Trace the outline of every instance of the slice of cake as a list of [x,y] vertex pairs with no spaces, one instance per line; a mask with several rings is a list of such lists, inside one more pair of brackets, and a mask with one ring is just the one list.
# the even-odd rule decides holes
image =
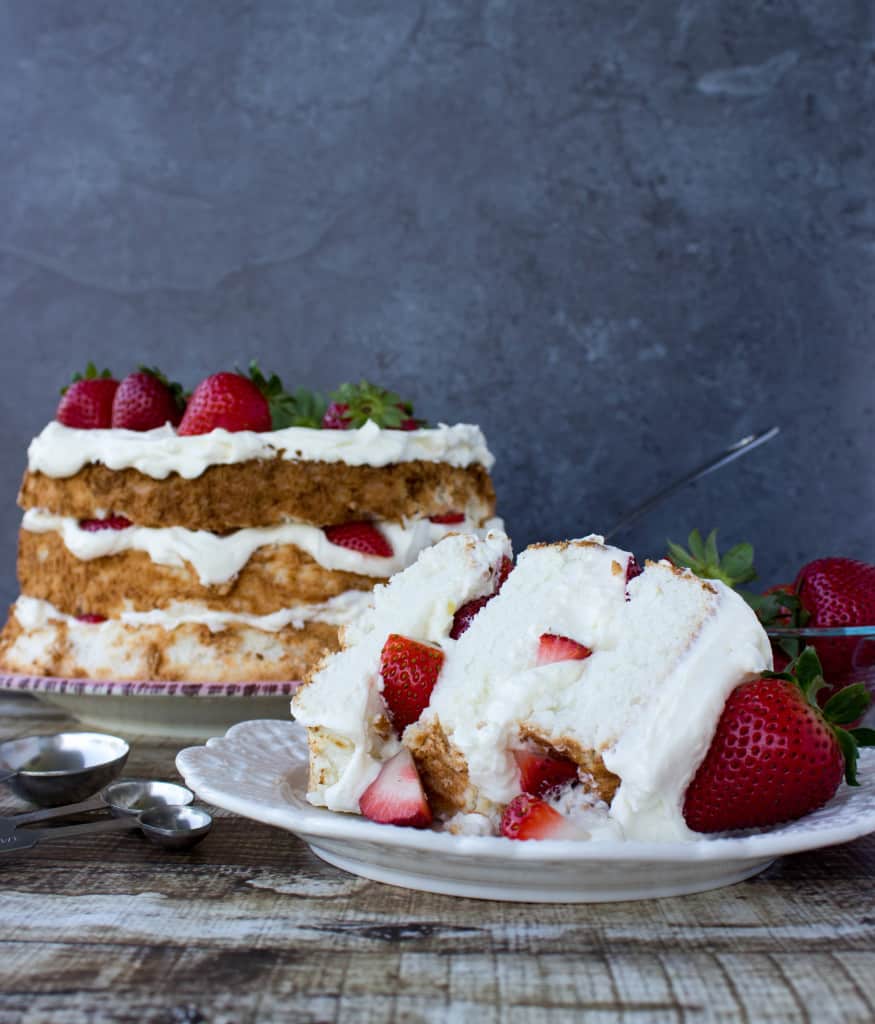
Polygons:
[[641,572],[630,553],[605,545],[599,537],[528,548],[509,573],[510,543],[497,531],[484,538],[452,536],[420,554],[418,562],[375,591],[374,605],[344,635],[344,649],[330,657],[293,699],[293,715],[309,729],[311,803],[352,813],[371,806],[388,763],[397,776],[411,755],[432,811],[452,831],[495,832],[504,809],[520,794],[526,773],[536,772],[548,785],[573,779],[573,785],[557,792],[562,811],[585,821],[587,834],[667,839],[691,837],[682,814],[684,793],[710,743],[728,695],[740,684],[772,666],[769,642],[753,612],[734,591],[663,562],[649,563]]
[[0,663],[7,672],[113,680],[251,681],[300,679],[327,649],[337,649],[339,627],[353,621],[368,606],[373,585],[414,562],[420,551],[452,532],[476,532],[494,515],[494,494],[488,472],[493,460],[478,427],[470,425],[424,427],[395,395],[364,384],[340,391],[344,401],[305,417],[290,411],[291,398],[258,375],[254,381],[237,374],[216,374],[196,389],[180,422],[164,401],[151,421],[122,384],[94,375],[70,388],[54,420],[32,441],[19,501],[25,511],[20,532],[18,570],[21,592],[0,638]]

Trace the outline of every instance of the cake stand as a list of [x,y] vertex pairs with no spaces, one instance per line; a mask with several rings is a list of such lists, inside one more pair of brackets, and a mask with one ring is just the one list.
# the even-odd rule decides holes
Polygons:
[[299,682],[261,682],[227,683],[203,682],[110,681],[10,674],[0,674],[0,691],[29,692],[43,702],[60,708],[82,722],[108,731],[175,738],[203,739],[224,734],[233,724],[252,719],[290,719],[289,703]]

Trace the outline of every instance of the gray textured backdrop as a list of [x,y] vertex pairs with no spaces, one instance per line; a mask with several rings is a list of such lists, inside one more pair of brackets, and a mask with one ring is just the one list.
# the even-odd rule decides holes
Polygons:
[[621,539],[642,554],[656,554],[695,525],[719,525],[726,540],[753,539],[766,582],[791,573],[803,559],[829,553],[874,558],[873,381],[875,374],[875,20],[872,3],[847,0],[668,0],[662,3],[574,0],[347,0],[116,2],[8,0],[0,5],[0,258],[3,598],[14,594],[15,494],[27,440],[53,415],[59,385],[90,357],[123,373],[138,361],[160,364],[189,383],[255,355],[293,382],[326,387],[364,374],[398,388],[432,420],[481,422],[499,459],[495,475],[503,513],[519,543],[600,529],[667,478],[751,430],[779,421],[783,437],[736,466],[687,491]]

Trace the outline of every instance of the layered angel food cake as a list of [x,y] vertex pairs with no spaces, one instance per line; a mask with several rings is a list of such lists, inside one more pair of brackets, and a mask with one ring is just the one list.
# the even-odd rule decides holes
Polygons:
[[754,613],[735,592],[720,582],[704,580],[667,562],[648,562],[642,572],[631,553],[606,545],[600,537],[529,547],[513,566],[510,541],[495,530],[483,538],[455,535],[422,552],[416,563],[376,590],[373,607],[344,630],[343,650],[328,657],[292,700],[292,715],[307,728],[310,754],[308,799],[315,805],[395,824],[430,824],[453,832],[508,835],[507,813],[522,794],[543,795],[578,837],[679,840],[693,836],[683,814],[684,794],[706,753],[730,693],[772,665],[769,641]]
[[126,386],[93,373],[84,381],[92,386],[71,414],[68,392],[57,417],[31,442],[19,502],[23,509],[18,558],[20,592],[0,638],[0,662],[7,672],[112,680],[266,681],[300,679],[325,651],[338,648],[338,628],[354,621],[369,605],[373,585],[412,564],[421,550],[450,533],[479,531],[494,515],[495,498],[489,475],[492,458],[479,427],[468,425],[426,427],[391,393],[363,384],[346,390],[327,408],[277,393],[278,380],[219,373],[203,382],[176,416],[166,403],[149,418],[133,400],[127,416],[116,414]]

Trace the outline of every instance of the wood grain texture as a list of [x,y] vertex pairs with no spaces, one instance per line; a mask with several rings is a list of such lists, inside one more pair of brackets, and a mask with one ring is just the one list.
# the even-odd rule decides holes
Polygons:
[[[132,834],[84,837],[66,846],[47,845],[0,860],[0,1024],[46,1022],[234,1022],[482,1022],[486,1024],[556,1024],[567,1021],[620,1022],[834,1022],[869,1024],[875,1017],[875,835],[837,848],[786,858],[759,877],[723,890],[675,899],[586,906],[504,904],[416,893],[358,879],[325,865],[292,835],[219,811],[214,831],[203,844],[187,854],[162,853]],[[0,697],[2,737],[63,729],[70,720],[24,696]],[[127,772],[174,778],[175,746],[142,740],[135,741]],[[18,806],[6,797],[4,811]]]

